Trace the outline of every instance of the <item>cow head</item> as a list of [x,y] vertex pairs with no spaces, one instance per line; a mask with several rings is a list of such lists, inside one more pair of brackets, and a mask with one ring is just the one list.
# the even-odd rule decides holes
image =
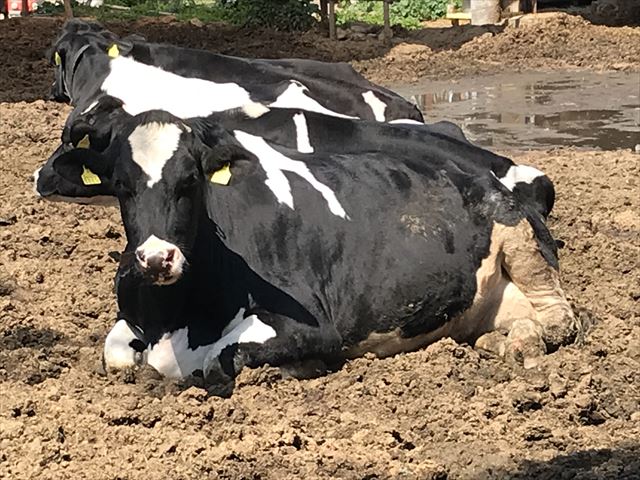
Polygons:
[[[92,87],[96,84],[96,74],[102,71],[106,72],[109,56],[113,56],[115,51],[119,55],[127,55],[133,47],[133,41],[143,38],[135,36],[120,39],[113,33],[103,28],[100,24],[75,19],[66,22],[60,35],[46,55],[55,69],[55,77],[52,87],[50,96],[52,100],[63,102],[73,102],[79,90]],[[90,79],[84,76],[78,81],[76,77],[80,64],[84,59],[89,59],[87,72],[92,72]]]
[[90,149],[75,148],[60,154],[52,161],[52,169],[66,181],[81,189],[93,190],[95,194],[107,189],[117,196],[129,246],[134,246],[137,267],[152,284],[169,285],[178,281],[188,264],[198,231],[199,220],[205,211],[205,196],[209,178],[212,173],[249,154],[235,144],[233,137],[219,126],[196,120],[187,123],[165,112],[149,111],[124,121],[115,137],[103,153]]
[[71,114],[63,130],[62,143],[54,152],[41,168],[34,173],[34,187],[37,195],[50,201],[63,201],[86,204],[112,204],[116,202],[109,175],[113,168],[111,157],[104,157],[100,166],[101,174],[97,179],[89,174],[82,175],[82,164],[74,165],[69,159],[89,155],[75,153],[59,161],[60,157],[76,148],[90,149],[99,152],[104,151],[114,139],[117,127],[122,121],[131,117],[122,108],[122,102],[112,97],[104,96],[82,112],[78,107]]

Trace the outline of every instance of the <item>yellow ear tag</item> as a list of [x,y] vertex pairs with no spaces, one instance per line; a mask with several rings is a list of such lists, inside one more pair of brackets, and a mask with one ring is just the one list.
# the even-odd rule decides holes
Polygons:
[[210,179],[211,183],[214,183],[224,185],[228,185],[230,181],[231,177],[230,165],[227,162],[223,167],[213,173]]
[[89,169],[83,165],[83,172],[81,177],[84,184],[85,185],[89,186],[94,185],[98,185],[102,183],[99,177],[99,176],[94,173]]
[[61,58],[58,52],[55,52],[54,57],[54,62],[56,66],[62,65],[61,64]]
[[80,141],[79,141],[76,147],[79,148],[83,148],[87,149],[90,148],[90,140],[87,133]]
[[109,57],[114,58],[118,57],[120,54],[117,44],[113,44],[108,50],[107,52]]

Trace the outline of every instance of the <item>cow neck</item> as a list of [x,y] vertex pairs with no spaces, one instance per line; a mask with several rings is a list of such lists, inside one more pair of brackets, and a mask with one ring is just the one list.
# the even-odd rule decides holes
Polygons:
[[109,57],[101,54],[99,55],[82,55],[78,57],[74,66],[69,88],[69,95],[73,106],[88,105],[98,99],[100,95],[101,86],[109,73]]

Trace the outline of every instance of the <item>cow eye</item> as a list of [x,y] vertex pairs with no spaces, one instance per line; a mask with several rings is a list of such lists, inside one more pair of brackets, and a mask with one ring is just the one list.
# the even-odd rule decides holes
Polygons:
[[177,187],[178,194],[184,195],[188,194],[196,185],[198,181],[198,176],[194,174],[188,176],[181,180]]

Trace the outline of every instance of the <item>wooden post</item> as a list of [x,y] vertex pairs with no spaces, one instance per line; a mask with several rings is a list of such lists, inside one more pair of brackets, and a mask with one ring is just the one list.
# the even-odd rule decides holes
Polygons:
[[73,13],[71,4],[71,0],[64,0],[64,4],[65,16],[67,18],[71,18],[73,17]]
[[29,9],[28,0],[22,0],[21,5],[21,10],[20,14],[22,17],[26,17],[29,13]]
[[329,38],[335,40],[337,37],[336,32],[336,28],[335,5],[335,0],[329,0]]
[[390,44],[392,34],[390,24],[390,5],[389,5],[392,0],[383,0],[383,12],[384,26],[383,35],[385,44]]

